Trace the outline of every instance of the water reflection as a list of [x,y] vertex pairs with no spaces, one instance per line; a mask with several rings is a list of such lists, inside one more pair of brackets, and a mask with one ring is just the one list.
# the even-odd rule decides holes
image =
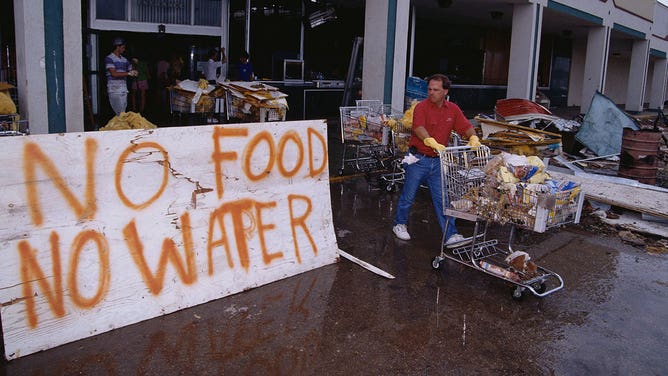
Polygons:
[[109,332],[15,360],[5,366],[6,374],[41,374],[60,375],[83,374],[209,374],[213,375],[232,374],[302,374],[314,367],[311,350],[319,345],[328,297],[336,274],[336,265],[330,265],[248,291]]

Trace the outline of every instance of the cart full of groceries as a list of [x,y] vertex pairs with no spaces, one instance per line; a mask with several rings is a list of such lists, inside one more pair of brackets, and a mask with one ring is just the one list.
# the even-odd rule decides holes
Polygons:
[[[547,172],[542,160],[538,157],[517,155],[503,152],[492,157],[488,146],[477,147],[462,146],[445,148],[440,154],[444,208],[445,215],[474,222],[474,233],[468,244],[448,247],[442,238],[440,253],[432,262],[432,267],[438,269],[446,258],[510,283],[514,286],[513,297],[519,300],[527,290],[537,297],[543,297],[563,288],[564,282],[560,275],[537,264],[526,251],[513,251],[512,244],[517,228],[541,233],[558,226],[579,222],[584,198],[584,194],[579,184],[568,181],[558,181],[551,178]],[[497,239],[488,239],[487,234],[490,223],[496,223],[510,227],[507,249],[501,247]]]

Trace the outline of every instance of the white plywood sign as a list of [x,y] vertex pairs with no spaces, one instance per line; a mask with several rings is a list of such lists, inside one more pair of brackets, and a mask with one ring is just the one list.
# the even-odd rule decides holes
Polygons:
[[326,125],[322,120],[293,122],[187,127],[0,138],[4,168],[0,169],[0,250],[3,262],[0,268],[0,300],[6,359],[12,359],[252,288],[335,262],[338,249],[334,233],[329,192]]

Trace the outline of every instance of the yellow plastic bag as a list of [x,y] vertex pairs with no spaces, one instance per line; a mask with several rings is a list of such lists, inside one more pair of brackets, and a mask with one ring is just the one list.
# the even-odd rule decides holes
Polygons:
[[17,113],[16,105],[15,104],[9,95],[3,92],[0,92],[0,114],[6,115],[13,114]]

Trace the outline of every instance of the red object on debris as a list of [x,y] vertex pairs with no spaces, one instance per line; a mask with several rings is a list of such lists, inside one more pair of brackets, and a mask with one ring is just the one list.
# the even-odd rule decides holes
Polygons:
[[504,117],[528,114],[538,114],[553,115],[550,111],[538,103],[527,100],[518,98],[511,98],[509,99],[501,99],[496,101],[496,113],[501,116]]

